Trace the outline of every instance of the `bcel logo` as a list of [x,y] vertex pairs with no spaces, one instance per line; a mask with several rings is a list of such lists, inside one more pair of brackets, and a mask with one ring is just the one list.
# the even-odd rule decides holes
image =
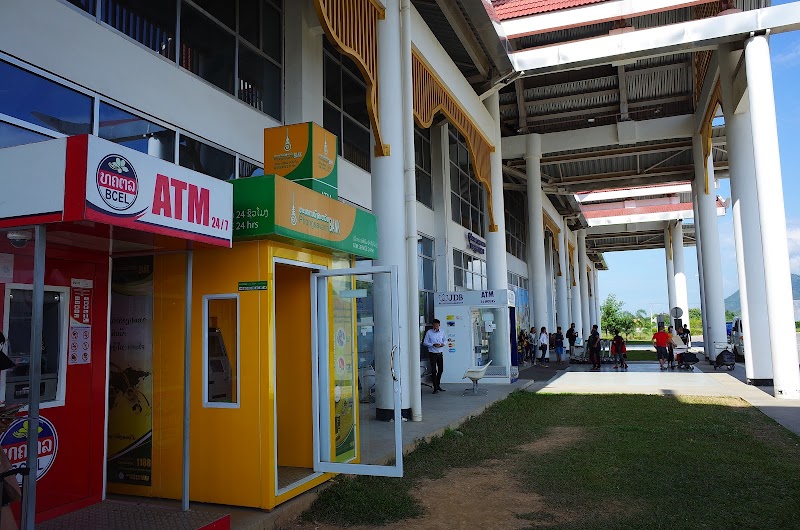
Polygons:
[[[0,444],[11,464],[11,468],[15,469],[25,465],[27,461],[27,453],[28,431],[29,421],[25,418],[19,418],[11,424],[0,439]],[[36,480],[41,479],[53,465],[58,449],[58,436],[54,425],[44,417],[40,417],[38,432],[38,463],[36,471]],[[21,474],[16,476],[20,486],[22,479]]]
[[102,200],[111,208],[118,211],[123,211],[132,207],[138,195],[138,180],[135,170],[129,161],[120,155],[112,154],[103,158],[97,168],[96,179],[97,188]]

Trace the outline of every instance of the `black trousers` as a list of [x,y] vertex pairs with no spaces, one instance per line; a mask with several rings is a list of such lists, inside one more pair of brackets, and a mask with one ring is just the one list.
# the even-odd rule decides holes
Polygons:
[[439,389],[443,370],[443,354],[430,352],[429,357],[431,367],[432,375],[431,374],[432,384],[434,389]]

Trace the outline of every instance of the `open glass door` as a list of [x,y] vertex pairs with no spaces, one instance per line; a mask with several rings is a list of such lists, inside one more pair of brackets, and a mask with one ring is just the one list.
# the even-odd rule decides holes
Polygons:
[[398,289],[396,267],[363,267],[365,268],[331,270],[313,273],[313,302],[316,308],[313,381],[315,466],[316,471],[396,477],[402,476],[402,435],[398,314]]

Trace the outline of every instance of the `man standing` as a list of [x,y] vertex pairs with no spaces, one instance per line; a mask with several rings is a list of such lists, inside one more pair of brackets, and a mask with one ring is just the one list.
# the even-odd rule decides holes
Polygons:
[[600,337],[597,325],[593,325],[588,342],[590,361],[593,365],[591,370],[596,371],[601,369],[600,342]]
[[440,383],[443,370],[443,348],[445,344],[445,335],[444,331],[440,329],[440,321],[436,318],[433,322],[433,329],[429,329],[424,336],[423,345],[428,348],[430,364],[431,364],[433,392],[434,394],[445,390],[440,387]]
[[556,358],[559,365],[563,365],[562,357],[564,354],[564,337],[561,326],[558,326],[555,336],[555,348]]
[[665,362],[667,361],[668,357],[667,345],[670,340],[670,336],[664,329],[663,324],[658,326],[658,331],[652,336],[652,342],[656,350],[658,359],[662,370],[666,369]]
[[575,323],[571,323],[570,327],[567,331],[566,336],[569,346],[569,355],[574,357],[575,353],[575,345],[577,337],[577,334],[575,330]]

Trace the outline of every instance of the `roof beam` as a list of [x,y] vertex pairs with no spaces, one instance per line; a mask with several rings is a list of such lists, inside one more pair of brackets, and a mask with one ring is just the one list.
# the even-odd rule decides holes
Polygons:
[[517,18],[505,21],[501,25],[508,39],[514,39],[529,35],[554,31],[580,26],[630,18],[656,12],[682,8],[698,4],[707,3],[713,0],[650,0],[646,2],[631,0],[613,0],[605,2],[578,8],[561,10]]
[[527,109],[525,105],[524,92],[524,82],[522,78],[515,80],[515,87],[516,103],[518,114],[518,125],[520,130],[523,130],[527,128]]
[[550,72],[568,70],[690,51],[710,50],[722,43],[743,40],[752,32],[771,30],[772,34],[800,29],[800,2],[791,2],[786,4],[718,16],[573,42],[515,52],[511,56],[515,69],[530,75],[539,75]]
[[653,154],[683,150],[692,147],[692,141],[679,141],[656,145],[633,146],[592,152],[544,157],[540,160],[542,165],[554,164],[561,162],[569,162],[586,161],[618,157],[623,156],[631,156],[637,154]]
[[628,107],[628,103],[627,80],[626,76],[625,65],[618,65],[618,78],[619,100],[619,112],[621,121],[625,121],[629,120]]
[[[563,118],[592,115],[606,113],[610,116],[615,116],[619,115],[620,106],[616,105],[608,105],[610,106],[595,107],[550,114],[544,114],[532,116],[528,116],[528,122],[537,122],[553,120],[557,120]],[[689,101],[693,98],[690,94],[632,102],[627,104],[627,109],[633,109],[652,106]]]
[[491,68],[489,63],[474,33],[470,28],[464,17],[456,7],[456,3],[446,0],[436,0],[437,5],[445,17],[468,54],[474,65],[484,79],[488,78]]

